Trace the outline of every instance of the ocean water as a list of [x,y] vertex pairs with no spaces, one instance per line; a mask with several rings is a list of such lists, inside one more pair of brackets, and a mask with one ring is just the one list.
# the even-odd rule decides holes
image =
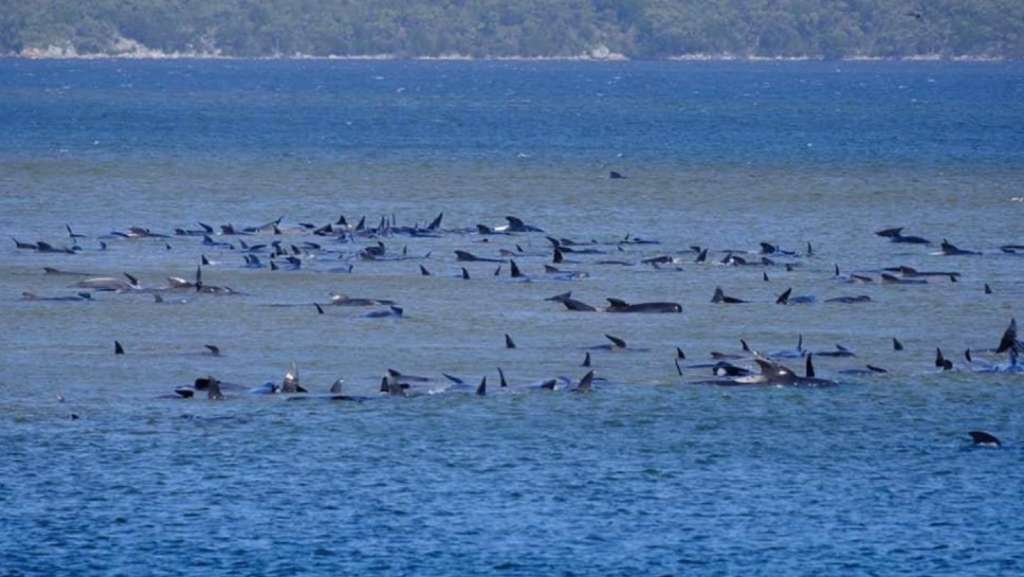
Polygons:
[[[832,575],[1018,575],[1023,571],[1024,375],[974,372],[962,359],[967,347],[986,360],[1024,297],[1024,257],[999,248],[1024,242],[1024,66],[1018,63],[697,63],[206,61],[0,61],[0,228],[18,241],[71,245],[64,225],[83,235],[76,254],[44,254],[4,244],[0,254],[0,575]],[[799,335],[810,352],[849,346],[856,358],[815,357],[818,375],[838,382],[833,388],[727,387],[703,384],[711,351],[740,353],[740,338],[762,353],[792,349]],[[280,380],[293,361],[311,393],[324,393],[336,378],[366,402],[297,402],[227,390],[224,402],[164,398],[202,375],[249,386]],[[91,302],[26,301],[25,290],[46,297],[75,295],[80,277],[44,274],[43,267],[108,276],[136,275],[146,290],[164,287],[168,276],[191,277],[204,254],[203,281],[241,292],[227,297],[182,291],[97,293]],[[392,219],[399,226],[423,225],[444,211],[443,233],[434,239],[395,234],[344,241],[312,235],[298,223]],[[320,243],[297,270],[246,269],[238,242]],[[602,307],[606,298],[679,302],[682,314],[572,313],[544,298],[569,290],[577,299]],[[215,236],[236,248],[202,246],[200,237],[174,236],[174,228],[259,225],[281,217],[281,235]],[[543,272],[553,253],[546,236],[589,242],[603,254],[567,254],[562,269],[588,273],[572,281]],[[365,318],[367,307],[312,307],[336,293],[398,301],[404,318]],[[578,381],[588,350],[598,377],[591,395],[532,390],[527,384],[559,376]],[[898,266],[962,273],[958,282],[935,276],[926,285],[880,285],[880,268]],[[410,398],[382,397],[376,390],[386,368],[432,378]],[[799,254],[766,266],[721,266],[726,249],[756,263],[762,240]],[[494,258],[511,249],[529,282],[508,278],[508,264],[456,262],[454,249]],[[546,232],[484,236],[475,225],[500,226],[510,214]],[[872,232],[893,225],[934,241],[928,246],[889,243]],[[987,430],[1004,440],[1002,450],[971,447],[968,430]],[[104,238],[133,226],[146,227],[169,238]],[[817,302],[779,307],[774,298],[789,287]],[[394,260],[365,261],[357,253],[381,240]],[[834,266],[877,279],[853,286],[834,279]],[[630,351],[597,350],[606,333],[626,339]],[[981,255],[935,255],[942,238]],[[749,304],[711,304],[716,285]],[[940,373],[932,363],[939,347],[958,369]],[[871,303],[833,304],[827,298],[868,294]],[[887,369],[885,375],[844,374],[867,363]],[[640,260],[673,255],[679,263],[658,269]],[[465,378],[469,389],[449,388],[442,372]],[[696,264],[691,244],[710,248],[708,263]],[[675,347],[686,352],[682,377],[674,365]],[[486,375],[488,396],[471,394]],[[499,388],[498,366],[512,386]],[[802,359],[782,361],[802,373]]]

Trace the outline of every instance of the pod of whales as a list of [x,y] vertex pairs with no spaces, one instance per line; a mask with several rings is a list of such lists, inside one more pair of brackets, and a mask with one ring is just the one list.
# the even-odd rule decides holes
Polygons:
[[[743,307],[715,308],[715,314],[736,315],[766,305],[781,319],[793,318],[820,305],[816,296],[792,292],[805,281],[820,280],[819,291],[838,290],[855,283],[863,294],[819,293],[826,304],[880,303],[862,310],[871,313],[903,294],[956,289],[947,282],[967,278],[953,266],[928,266],[911,259],[902,261],[916,266],[878,266],[842,275],[838,265],[822,264],[820,255],[832,254],[824,244],[766,241],[751,244],[751,249],[716,248],[704,241],[690,247],[659,247],[659,240],[619,233],[602,237],[577,228],[569,239],[513,216],[504,216],[505,224],[478,224],[462,228],[443,227],[443,211],[426,224],[399,225],[394,215],[370,218],[289,224],[280,218],[255,226],[201,223],[173,229],[174,245],[166,260],[192,247],[199,264],[192,279],[186,262],[160,274],[131,267],[81,267],[86,273],[46,266],[43,275],[76,292],[62,295],[44,290],[22,292],[23,306],[62,307],[62,303],[91,302],[90,312],[112,300],[145,293],[156,302],[195,302],[211,295],[245,295],[228,287],[211,284],[226,269],[247,269],[245,275],[301,276],[329,272],[362,273],[388,267],[403,267],[404,280],[422,287],[443,287],[445,282],[474,281],[463,285],[468,289],[490,283],[578,282],[580,299],[569,290],[545,299],[555,306],[533,300],[539,314],[565,315],[566,322],[609,324],[593,330],[607,341],[587,348],[581,366],[589,372],[578,379],[552,374],[524,385],[509,366],[512,385],[500,367],[497,382],[491,374],[465,379],[444,373],[437,379],[389,370],[377,382],[361,384],[383,394],[351,396],[341,378],[318,390],[300,383],[298,368],[292,365],[281,380],[247,387],[206,375],[168,397],[196,399],[202,390],[210,401],[265,397],[293,400],[366,400],[374,398],[407,398],[452,391],[488,398],[513,392],[540,391],[598,392],[593,383],[624,383],[595,378],[594,365],[605,378],[614,374],[613,362],[650,349],[629,346],[627,339],[649,344],[626,330],[633,323],[688,322],[682,303],[673,298],[685,296],[687,314],[700,307],[712,308],[706,297],[675,294],[636,294],[637,302],[606,296],[607,305],[595,306],[605,294],[589,284],[607,275],[657,275],[660,283],[679,274],[708,279],[704,287],[715,286],[712,304],[747,304]],[[817,387],[879,379],[899,369],[857,342],[857,352],[841,345],[821,350],[804,347],[803,337],[793,330],[797,347],[763,354],[743,343],[740,352],[713,352],[711,362],[684,365],[687,359],[681,348],[652,345],[674,382],[706,383],[721,386]],[[104,236],[76,233],[68,224],[61,242],[15,240],[8,250],[18,258],[66,266],[69,259],[81,260],[109,246],[103,258],[109,264],[121,245],[166,251],[169,234],[136,225]],[[947,358],[936,346],[935,370],[927,367],[929,358],[919,359],[919,365],[937,375],[952,372],[1024,374],[1018,359],[1022,347],[1013,318],[996,346],[966,348],[963,360]],[[310,302],[326,322],[344,316],[341,307],[362,307],[351,312],[354,318],[399,319],[409,310],[408,320],[362,324],[393,329],[417,323],[416,303],[334,293],[328,302],[304,299],[302,313],[311,315]],[[1011,244],[967,250],[943,239],[938,253],[925,253],[929,240],[892,227],[875,234],[948,263],[968,263],[951,257],[972,256],[971,263],[993,258],[1014,260],[1024,245]],[[728,286],[727,274],[779,283],[775,289],[746,286],[744,298],[728,295],[716,282]],[[416,252],[416,239],[441,237],[465,241],[455,251]],[[688,369],[710,369],[712,379],[688,381]],[[930,355],[931,347],[914,340],[905,354]],[[798,358],[804,365],[803,377],[779,361]],[[130,343],[134,352],[117,363],[142,362],[135,351],[151,349]],[[629,318],[608,314],[569,316],[567,312],[639,313]],[[506,263],[509,274],[499,281],[486,278],[495,263],[497,277]],[[206,357],[221,357],[220,347],[206,344]],[[505,334],[505,349],[518,348],[509,333]],[[674,313],[676,317],[644,317],[643,313]],[[904,351],[903,343],[892,337],[892,351]],[[227,364],[238,354],[206,362]],[[115,341],[115,355],[125,355],[121,341]],[[809,306],[796,308],[771,307],[771,303]],[[826,376],[818,376],[813,360],[819,361]],[[967,283],[977,295],[980,278]],[[409,246],[394,243],[397,237],[408,238]],[[579,363],[577,344],[571,364]],[[500,348],[497,337],[486,345]],[[537,349],[533,342],[523,341],[528,349]],[[664,361],[674,348],[672,364]],[[522,357],[510,350],[508,360]],[[878,339],[888,351],[888,339]],[[993,294],[986,282],[984,294]]]

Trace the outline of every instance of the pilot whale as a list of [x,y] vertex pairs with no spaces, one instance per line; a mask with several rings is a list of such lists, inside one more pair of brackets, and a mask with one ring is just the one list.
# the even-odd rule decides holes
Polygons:
[[682,312],[682,308],[680,304],[671,302],[650,302],[630,304],[620,299],[612,298],[607,298],[609,306],[605,308],[606,312],[621,313],[678,313]]

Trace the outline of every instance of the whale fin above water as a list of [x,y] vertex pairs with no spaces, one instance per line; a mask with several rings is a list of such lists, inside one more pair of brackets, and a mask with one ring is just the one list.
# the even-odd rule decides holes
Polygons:
[[1011,351],[1020,352],[1021,345],[1017,339],[1017,326],[1015,318],[1011,320],[1009,325],[1002,335],[999,345],[996,349],[996,353],[999,354]]
[[777,297],[776,304],[780,304],[784,305],[787,304],[793,288],[788,288]]
[[591,365],[591,356],[589,352],[585,352],[585,358],[581,365],[581,367],[589,368]]
[[806,358],[805,371],[805,377],[810,378],[815,378],[815,372],[812,359],[813,354],[809,353]]
[[122,345],[119,341],[115,340],[114,354],[117,355],[123,355],[126,353],[125,352]]
[[486,396],[486,391],[487,379],[485,375],[482,379],[475,392],[477,396]]
[[508,349],[513,349],[517,348],[516,345],[513,340],[509,334],[505,334],[505,348]]
[[625,301],[620,299],[614,298],[606,298],[612,308],[628,308],[629,304]]
[[573,391],[582,392],[592,392],[592,385],[595,373],[594,370],[590,370],[581,378],[575,390]]
[[499,374],[500,380],[500,387],[504,388],[509,386],[508,385],[503,371],[499,366],[497,369]]
[[877,231],[874,234],[881,237],[885,237],[892,238],[901,236],[902,230],[906,227],[896,227],[892,228],[888,228]]
[[892,338],[893,350],[896,351],[900,351],[904,350],[904,347],[902,343],[895,337]]
[[444,212],[440,212],[428,226],[426,230],[434,231],[438,230],[440,227],[444,216]]
[[615,348],[623,349],[627,348],[627,344],[625,340],[611,335],[605,334],[604,336],[613,344]]
[[746,303],[747,301],[734,297],[726,296],[720,286],[717,286],[711,301],[713,303],[737,304]]
[[453,383],[459,385],[463,385],[465,384],[464,380],[458,377],[442,372],[441,374],[447,379]]
[[968,431],[974,445],[979,446],[997,448],[1001,447],[1001,441],[992,434],[982,431]]
[[543,299],[546,301],[561,302],[567,299],[571,298],[572,290],[567,292],[562,293]]
[[220,356],[221,354],[220,348],[218,346],[207,344],[203,346],[210,352],[212,356]]

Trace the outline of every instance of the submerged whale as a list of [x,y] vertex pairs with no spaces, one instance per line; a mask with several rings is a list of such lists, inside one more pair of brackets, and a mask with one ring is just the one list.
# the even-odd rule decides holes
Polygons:
[[650,302],[630,304],[620,299],[612,298],[606,298],[609,304],[604,311],[616,313],[678,313],[682,312],[682,308],[680,304],[671,302]]

